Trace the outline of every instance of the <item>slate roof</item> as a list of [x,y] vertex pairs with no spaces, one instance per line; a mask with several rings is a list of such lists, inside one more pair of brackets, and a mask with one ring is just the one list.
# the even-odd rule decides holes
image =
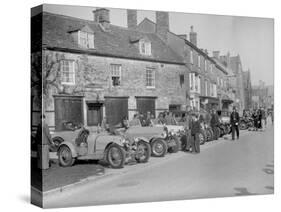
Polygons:
[[[94,21],[90,21],[77,18],[44,12],[43,13],[43,39],[42,44],[44,48],[53,49],[59,49],[68,52],[77,52],[98,55],[133,59],[154,61],[166,63],[184,64],[183,59],[178,55],[168,46],[154,33],[146,33],[118,26],[110,25],[109,30],[104,31],[100,25]],[[87,26],[94,31],[95,39],[95,49],[86,49],[79,47],[77,42],[75,42],[70,32],[77,29],[84,28],[82,27]],[[140,55],[138,45],[131,41],[139,38],[145,38],[151,41],[152,56],[149,56]]]

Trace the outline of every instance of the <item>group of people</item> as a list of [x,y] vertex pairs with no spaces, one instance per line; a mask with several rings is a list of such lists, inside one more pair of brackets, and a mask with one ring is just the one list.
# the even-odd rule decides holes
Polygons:
[[267,121],[268,117],[270,117],[273,125],[274,120],[273,117],[273,110],[268,112],[263,108],[261,106],[259,109],[255,109],[251,111],[243,111],[243,117],[248,118],[252,118],[253,122],[253,130],[256,131],[260,130],[265,129],[267,125]]

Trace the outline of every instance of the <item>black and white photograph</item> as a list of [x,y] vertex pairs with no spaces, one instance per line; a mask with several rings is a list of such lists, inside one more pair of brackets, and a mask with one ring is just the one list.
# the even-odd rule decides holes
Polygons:
[[44,208],[54,208],[180,200],[274,194],[274,19],[270,18],[188,13],[158,10],[122,9],[103,7],[44,4],[31,8],[30,102],[31,124],[30,128],[31,164],[31,203]]

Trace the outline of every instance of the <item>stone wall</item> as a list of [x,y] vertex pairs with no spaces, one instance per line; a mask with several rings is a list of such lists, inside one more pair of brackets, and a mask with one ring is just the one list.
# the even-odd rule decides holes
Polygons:
[[[56,58],[57,64],[62,59],[71,60],[75,61],[75,86],[62,86],[60,82],[60,76],[59,65],[55,66],[55,69],[52,73],[56,79],[54,85],[48,86],[48,96],[44,99],[46,107],[45,112],[50,126],[54,128],[54,100],[53,95],[61,93],[67,93],[71,95],[85,95],[84,102],[88,100],[96,100],[98,95],[99,100],[104,100],[104,96],[128,96],[129,119],[131,119],[136,110],[136,96],[153,96],[157,97],[156,102],[156,116],[161,111],[169,109],[169,104],[180,104],[184,109],[188,101],[186,100],[188,85],[188,73],[185,66],[173,64],[167,64],[155,62],[141,61],[106,57],[69,53],[65,53],[46,50],[45,49],[44,54],[45,58],[48,54],[52,58]],[[111,64],[119,64],[122,66],[121,85],[117,87],[113,87],[111,81]],[[146,88],[146,67],[150,67],[154,68],[156,73],[155,88]],[[180,74],[184,74],[184,84],[180,84]],[[86,124],[86,116],[84,111],[84,121]],[[43,69],[45,68],[43,64]]]

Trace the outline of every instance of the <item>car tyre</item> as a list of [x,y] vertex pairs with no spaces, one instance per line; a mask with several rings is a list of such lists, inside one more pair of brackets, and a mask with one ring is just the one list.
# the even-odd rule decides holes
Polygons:
[[241,121],[240,126],[240,130],[246,130],[247,129],[247,125],[245,121]]
[[213,139],[213,133],[212,129],[208,128],[206,130],[206,134],[207,140],[206,138],[207,142],[214,140]]
[[206,135],[204,131],[202,129],[198,134],[199,139],[200,143],[200,145],[201,145],[205,144],[206,140]]
[[125,163],[126,157],[125,151],[122,147],[117,144],[111,144],[108,148],[106,152],[106,161],[109,163],[110,167],[116,169],[123,168]]
[[[151,148],[150,144],[142,140],[140,140],[137,145],[137,154],[136,158],[135,158],[138,163],[144,163],[148,162],[149,159],[151,155]],[[140,152],[141,150],[141,156],[139,156]]]
[[166,153],[168,148],[166,142],[162,139],[155,139],[155,140],[151,142],[151,146],[152,156],[157,157],[164,157]]
[[75,160],[72,155],[71,149],[68,146],[64,145],[62,146],[58,149],[58,158],[60,166],[65,167],[69,167],[73,165]]

